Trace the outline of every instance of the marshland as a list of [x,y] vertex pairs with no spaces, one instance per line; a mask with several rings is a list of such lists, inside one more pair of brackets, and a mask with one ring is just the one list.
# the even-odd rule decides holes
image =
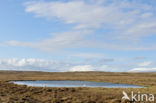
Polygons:
[[[156,93],[156,73],[126,73],[104,72],[30,72],[10,71],[1,71],[0,74],[0,103],[138,103],[135,101],[128,101],[120,99],[123,97],[122,91],[124,91],[129,94],[130,94],[132,90],[135,93],[141,92],[139,93],[145,93],[149,94],[151,93],[155,95]],[[25,81],[40,80],[72,80],[87,81],[100,82],[117,83],[130,84],[144,86],[147,88],[99,88],[79,87],[74,87],[70,88],[66,87],[35,87],[23,85],[18,85],[13,83],[9,83],[9,81]]]

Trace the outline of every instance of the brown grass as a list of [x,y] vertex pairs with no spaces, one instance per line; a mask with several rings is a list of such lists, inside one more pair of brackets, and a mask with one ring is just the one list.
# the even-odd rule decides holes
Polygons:
[[[142,93],[149,93],[156,94],[156,73],[119,73],[99,72],[76,72],[56,73],[36,72],[25,72],[5,71],[1,71],[0,74],[0,103],[133,103],[124,101],[121,100],[123,90],[129,93],[133,91],[137,93],[139,91]],[[6,82],[8,81],[12,81],[14,80],[73,80],[94,81],[106,82],[117,83],[122,83],[140,85],[146,86],[148,88],[138,88],[140,89],[135,88],[131,89],[117,88],[65,88],[57,88],[37,87],[29,87],[22,85],[18,85],[11,83]]]

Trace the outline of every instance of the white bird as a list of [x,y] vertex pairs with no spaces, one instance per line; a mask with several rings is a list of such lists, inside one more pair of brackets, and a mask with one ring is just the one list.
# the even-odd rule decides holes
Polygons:
[[122,92],[124,96],[123,95],[122,99],[126,99],[130,100],[130,99],[125,91]]

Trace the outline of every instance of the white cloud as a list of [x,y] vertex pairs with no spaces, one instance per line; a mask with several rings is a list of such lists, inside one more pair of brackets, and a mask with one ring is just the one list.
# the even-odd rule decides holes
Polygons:
[[[7,41],[3,43],[0,44],[2,45],[13,46],[28,47],[37,49],[43,51],[51,53],[55,53],[60,55],[60,53],[65,54],[71,56],[77,56],[81,57],[84,56],[85,58],[88,57],[90,58],[95,57],[101,58],[101,56],[105,54],[99,53],[79,52],[78,52],[75,50],[81,51],[81,49],[85,50],[86,49],[100,49],[119,50],[123,50],[127,51],[132,50],[136,51],[139,50],[156,50],[155,46],[153,45],[151,45],[147,47],[145,47],[139,44],[136,44],[132,42],[128,43],[120,42],[115,43],[113,42],[108,42],[91,39],[87,39],[94,34],[93,33],[91,30],[75,30],[77,31],[63,32],[54,34],[53,33],[51,38],[44,39],[40,41],[32,42],[25,42],[13,40],[14,41]],[[74,51],[71,51],[72,50]]]
[[55,67],[57,63],[56,61],[47,61],[43,59],[36,59],[32,58],[24,59],[26,58],[18,59],[14,58],[12,59],[0,59],[0,70],[20,70],[24,71],[22,70],[27,71],[43,71],[41,70],[45,71],[50,70],[48,71],[59,71],[59,69],[57,70],[57,68],[55,68]]
[[[120,1],[112,0],[110,3],[106,0],[89,0],[90,3],[84,0],[71,0],[66,2],[64,1],[51,1],[47,2],[41,1],[26,2],[25,5],[26,8],[25,11],[36,15],[34,16],[47,18],[52,20],[56,20],[59,22],[67,24],[74,24],[72,30],[67,32],[62,31],[62,33],[58,33],[51,38],[47,39],[43,39],[42,41],[36,42],[26,42],[10,41],[6,43],[10,45],[21,46],[25,46],[35,48],[46,51],[54,52],[55,51],[57,52],[65,48],[93,48],[102,49],[125,50],[156,50],[155,45],[151,44],[144,46],[141,42],[137,43],[133,43],[133,41],[127,41],[130,40],[138,40],[146,36],[150,36],[156,33],[155,27],[156,22],[155,15],[153,15],[152,7],[146,4],[141,3],[137,3],[133,1],[128,1],[118,0]],[[107,30],[111,29],[110,33],[103,34],[103,38],[99,38],[92,40],[88,37],[92,36],[87,34],[93,34],[93,38],[96,34],[97,35],[95,31],[98,29]],[[104,39],[103,41],[99,41],[98,39]],[[113,40],[113,42],[109,42]]]
[[53,72],[58,71],[58,72],[71,71],[96,71],[94,70],[99,71],[110,71],[112,70],[107,68],[109,67],[106,65],[101,64],[103,65],[101,65],[87,64],[83,62],[84,63],[78,62],[73,62],[69,61],[71,62],[64,61],[64,62],[57,60],[59,61],[53,60],[36,59],[34,58],[23,58],[19,59],[13,58],[11,59],[0,59],[0,70],[9,70],[26,71],[48,71],[52,72],[53,70]]
[[76,57],[88,59],[101,59],[105,57],[106,56],[102,53],[90,53],[86,52],[82,53],[78,52],[79,53],[73,53],[69,54],[69,57]]
[[72,67],[71,67],[70,71],[112,71],[110,70],[108,65],[77,65]]
[[130,72],[156,72],[156,68],[135,68],[130,70],[128,71]]
[[[48,1],[50,2],[40,1],[26,2],[25,5],[26,8],[25,11],[36,15],[34,16],[47,18],[52,20],[56,20],[59,22],[66,24],[74,24],[72,29],[67,32],[62,31],[59,33],[54,34],[49,38],[34,42],[22,42],[14,40],[12,41],[8,41],[4,43],[0,43],[0,45],[21,46],[35,48],[40,50],[54,53],[54,52],[58,53],[63,52],[67,52],[67,49],[73,49],[75,48],[80,49],[87,48],[100,49],[123,50],[156,50],[155,43],[152,42],[149,44],[144,45],[144,43],[139,41],[136,43],[131,40],[139,40],[144,37],[154,35],[156,34],[156,18],[153,12],[153,7],[149,5],[141,3],[142,2],[137,3],[137,1],[119,0],[113,0],[109,3],[108,0],[89,0],[89,3],[84,0],[71,0],[69,1]],[[104,36],[97,38],[96,29],[107,30],[111,30],[111,32],[102,34]],[[97,39],[90,39],[91,36]],[[104,39],[101,42],[100,39]]]
[[122,2],[118,3],[113,2],[113,3],[106,5],[107,6],[98,5],[98,1],[94,4],[89,4],[83,1],[84,0],[76,1],[72,0],[74,1],[66,2],[29,2],[25,3],[26,5],[26,12],[31,12],[36,14],[36,16],[49,18],[62,20],[63,21],[68,24],[75,23],[78,25],[74,27],[79,29],[82,28],[99,28],[103,25],[102,24],[116,25],[120,26],[126,24],[132,23],[134,22],[136,17],[135,16],[139,13],[134,10],[124,12],[120,9],[124,8],[122,7],[126,8],[125,5],[122,4]]
[[143,14],[142,13],[141,18],[147,18],[153,16],[153,13],[152,12],[148,12]]
[[122,37],[120,38],[127,38],[133,40],[137,40],[143,37],[148,36],[155,35],[156,31],[156,29],[153,28],[156,28],[156,20],[150,21],[152,20],[148,21],[143,21],[134,25],[130,27],[125,29],[123,33],[126,35],[121,35]]
[[136,66],[132,69],[129,70],[129,72],[156,72],[155,64],[151,61],[147,61],[140,63],[136,64]]
[[49,18],[54,18],[59,19],[63,21],[68,24],[73,23],[78,23],[78,24],[75,28],[93,28],[91,27],[95,28],[100,27],[101,21],[102,20],[107,21],[108,19],[107,20],[103,19],[107,14],[116,9],[110,8],[105,8],[94,5],[91,5],[87,4],[81,0],[82,1],[78,1],[62,2],[30,2],[26,3],[26,12],[32,12],[36,14],[36,16],[44,17]]
[[92,29],[101,28],[108,29],[106,28],[113,29],[113,32],[116,32],[119,36],[121,38],[138,39],[145,36],[152,35],[156,33],[155,29],[156,20],[154,15],[153,14],[153,10],[152,6],[138,2],[130,1],[124,0],[126,1],[120,0],[117,1],[113,0],[108,3],[107,0],[101,0],[103,1],[97,0],[98,1],[92,0],[93,3],[89,3],[84,0],[70,0],[72,1],[64,2],[59,1],[45,2],[25,2],[26,10],[24,11],[34,13],[36,16],[48,18],[54,20],[54,19],[63,22],[67,24],[75,24],[77,25],[72,28],[80,29],[85,28],[85,29],[92,28]]
[[151,61],[148,61],[140,63],[137,65],[143,67],[145,66],[149,66],[153,63]]
[[[99,71],[112,72],[116,72],[120,70],[120,72],[127,72],[128,68],[129,70],[129,72],[144,72],[156,71],[156,69],[151,67],[137,67],[134,63],[128,63],[126,64],[121,62],[115,61],[111,61],[113,60],[109,59],[108,58],[109,62],[105,59],[103,59],[101,63],[101,61],[95,61],[93,60],[89,62],[87,61],[77,61],[67,60],[63,61],[57,60],[47,60],[43,59],[27,58],[15,59],[17,58],[13,58],[11,59],[0,59],[0,70],[9,70],[26,71],[43,71],[56,72],[75,71]],[[132,69],[131,70],[130,68],[134,68]],[[145,66],[145,64],[143,65]],[[109,63],[110,62],[112,63]]]
[[94,69],[91,65],[84,65],[80,66],[75,66],[70,69],[70,71],[94,71],[95,67]]
[[58,33],[52,34],[52,38],[47,39],[37,42],[24,42],[14,41],[10,41],[3,43],[3,45],[20,46],[22,46],[34,48],[44,51],[56,52],[60,52],[64,50],[64,49],[73,48],[79,48],[92,47],[94,44],[95,43],[89,40],[84,40],[85,37],[92,34],[92,31],[90,30],[84,30],[80,31],[80,30],[78,31],[74,31]]

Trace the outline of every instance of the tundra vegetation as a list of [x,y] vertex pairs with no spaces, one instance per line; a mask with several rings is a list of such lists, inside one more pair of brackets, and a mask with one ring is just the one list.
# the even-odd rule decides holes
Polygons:
[[[59,73],[55,72],[36,72],[4,71],[0,71],[0,103],[137,103],[137,101],[135,101],[121,100],[122,96],[123,96],[122,92],[125,91],[129,96],[132,90],[134,93],[147,94],[152,94],[156,95],[156,73],[123,73],[95,72],[63,72]],[[118,83],[122,83],[138,85],[146,86],[146,88],[89,88],[85,87],[67,88],[61,88],[39,87],[29,87],[25,85],[18,85],[11,83],[7,82],[10,81],[14,81],[17,80],[75,80],[90,81],[105,82]],[[146,103],[145,101],[141,103]]]

